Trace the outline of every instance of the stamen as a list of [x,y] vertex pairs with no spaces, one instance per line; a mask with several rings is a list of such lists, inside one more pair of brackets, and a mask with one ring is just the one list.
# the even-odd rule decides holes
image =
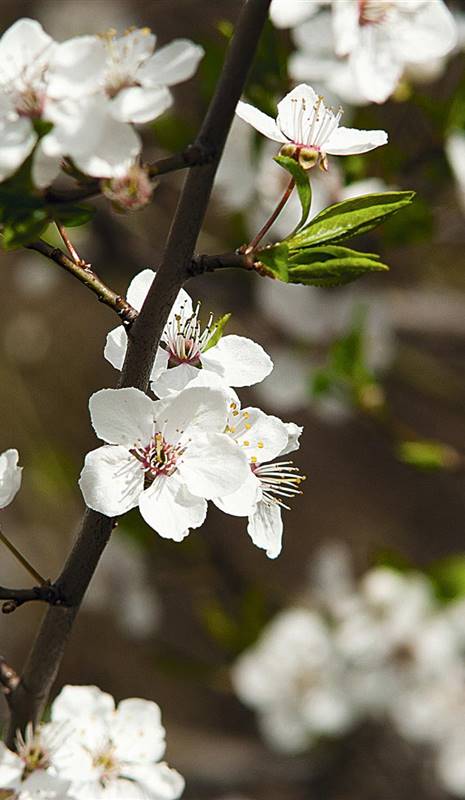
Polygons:
[[298,474],[298,467],[295,467],[291,461],[279,462],[268,464],[261,464],[256,467],[256,459],[251,459],[252,470],[255,476],[259,479],[262,490],[262,499],[268,506],[277,505],[290,511],[290,508],[280,498],[289,498],[301,493],[300,485],[306,478],[305,476]]

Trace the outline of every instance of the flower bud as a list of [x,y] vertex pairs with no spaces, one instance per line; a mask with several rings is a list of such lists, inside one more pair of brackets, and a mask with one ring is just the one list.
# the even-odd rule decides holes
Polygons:
[[147,168],[134,163],[123,176],[101,181],[102,193],[111,201],[116,210],[131,211],[139,210],[150,202],[152,197],[154,186],[150,179]]
[[288,144],[284,144],[279,151],[279,155],[290,158],[294,158],[298,152],[299,148],[295,145],[290,143]]
[[321,153],[319,149],[314,147],[303,147],[299,149],[298,157],[298,161],[300,165],[304,170],[308,170],[312,168],[320,161],[321,157]]

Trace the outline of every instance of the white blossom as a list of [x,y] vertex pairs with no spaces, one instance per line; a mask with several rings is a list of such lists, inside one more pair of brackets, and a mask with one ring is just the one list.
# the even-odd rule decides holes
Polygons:
[[121,515],[137,506],[146,522],[162,537],[180,541],[188,535],[190,528],[198,528],[204,521],[207,509],[206,500],[234,492],[247,480],[249,471],[246,455],[223,433],[226,423],[228,395],[220,389],[193,386],[164,401],[153,401],[137,389],[101,390],[92,396],[89,403],[92,422],[97,436],[108,444],[87,454],[79,482],[85,501],[89,507],[110,517]]
[[17,752],[10,751],[4,744],[0,742],[0,796],[4,797],[4,791],[8,800],[75,800],[72,795],[68,793],[70,782],[55,773],[51,767],[53,755],[57,753],[62,744],[63,725],[49,724],[33,732],[32,725],[27,725],[25,737],[18,735],[17,742]]
[[64,745],[52,758],[52,765],[60,776],[71,782],[71,789],[74,800],[98,800],[105,798],[138,798],[142,800],[176,800],[184,789],[184,780],[180,774],[161,761],[165,751],[165,730],[161,723],[161,714],[157,703],[137,698],[122,700],[116,708],[113,697],[94,686],[65,686],[52,704],[51,713],[52,721],[66,724],[69,730]]
[[270,7],[270,16],[274,25],[279,28],[290,28],[298,25],[307,19],[314,16],[321,6],[330,3],[332,0],[272,0]]
[[380,130],[368,131],[342,127],[339,123],[342,115],[342,109],[335,113],[325,105],[323,98],[317,95],[311,87],[305,84],[299,84],[278,103],[278,114],[276,121],[251,105],[240,101],[235,112],[269,139],[294,148],[296,153],[303,154],[310,167],[317,162],[326,169],[326,155],[347,155],[363,153],[387,143],[387,133]]
[[247,455],[250,466],[248,481],[236,492],[226,497],[217,498],[213,501],[223,512],[237,516],[248,516],[247,532],[255,545],[264,550],[269,558],[275,558],[281,553],[283,528],[282,517],[282,509],[290,509],[286,502],[293,496],[301,493],[300,485],[304,479],[290,460],[273,462],[273,459],[298,449],[300,435],[303,429],[293,423],[284,423],[276,417],[267,415],[259,409],[249,408],[242,410],[237,402],[232,402],[226,432]]
[[18,466],[19,455],[17,449],[9,449],[0,454],[0,509],[4,508],[10,504],[19,490],[21,483],[22,468]]
[[[151,375],[151,389],[160,397],[165,397],[182,389],[198,374],[199,369],[219,375],[226,386],[248,386],[263,380],[272,370],[272,362],[261,346],[245,337],[234,335],[223,335],[215,345],[212,341],[216,328],[211,315],[206,328],[202,330],[199,319],[200,304],[194,309],[191,298],[182,288],[179,293],[161,337],[161,345],[158,349]],[[108,334],[104,355],[116,369],[121,369],[126,351],[127,337],[124,327],[120,326]],[[127,298],[129,303],[139,311],[156,274],[147,268],[134,277],[128,289]]]
[[345,732],[355,720],[355,710],[344,684],[340,661],[333,645],[330,630],[319,616],[308,609],[295,607],[282,612],[267,627],[256,644],[243,653],[233,667],[232,676],[234,687],[240,699],[258,712],[260,725],[266,737],[276,749],[297,753],[312,744],[315,738],[322,735],[334,736]]

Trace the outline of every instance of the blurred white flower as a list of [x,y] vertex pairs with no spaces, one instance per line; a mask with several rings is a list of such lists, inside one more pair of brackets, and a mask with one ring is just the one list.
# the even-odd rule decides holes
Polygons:
[[445,142],[445,150],[456,184],[456,190],[462,212],[465,214],[465,132],[457,130],[449,135]]
[[122,700],[116,708],[113,697],[94,686],[65,686],[52,704],[51,713],[52,721],[66,723],[68,731],[63,747],[52,757],[52,766],[62,778],[70,781],[74,800],[98,800],[105,798],[146,798],[150,800],[177,800],[184,788],[184,781],[181,775],[160,760],[165,753],[165,730],[161,723],[161,714],[157,703],[136,698]]
[[320,6],[329,4],[332,0],[272,0],[270,7],[270,16],[273,23],[277,28],[288,28],[299,24],[311,17],[319,10]]
[[258,712],[260,725],[271,745],[285,752],[298,752],[307,748],[318,737],[340,735],[349,729],[355,720],[356,713],[344,683],[342,665],[334,648],[330,630],[319,616],[304,608],[292,608],[279,614],[267,627],[256,644],[243,653],[233,667],[232,676],[234,687],[240,699]]
[[111,543],[100,562],[84,600],[84,608],[92,611],[105,612],[111,615],[123,634],[131,639],[145,639],[151,636],[157,628],[161,613],[160,602],[154,585],[153,576],[149,576],[143,552],[138,545],[127,537],[116,534],[112,538]]
[[18,466],[19,455],[17,449],[8,449],[0,454],[0,509],[4,508],[10,504],[19,490],[21,485],[22,467]]
[[[220,377],[226,386],[248,386],[263,380],[271,371],[273,367],[271,360],[260,345],[245,337],[234,335],[222,336],[217,343],[211,342],[217,328],[211,315],[206,327],[202,330],[199,319],[200,303],[194,308],[190,296],[181,288],[163,332],[151,374],[151,388],[158,397],[166,397],[180,391],[198,375],[199,369],[214,373]],[[104,354],[105,358],[117,369],[121,369],[124,360],[127,344],[127,333],[122,325],[108,333]],[[127,294],[128,302],[139,311],[156,274],[151,269],[141,271],[131,282]]]
[[4,744],[0,742],[0,796],[17,800],[75,800],[74,796],[68,793],[70,782],[56,775],[51,768],[52,757],[56,754],[61,746],[64,734],[63,726],[53,723],[38,729],[34,732],[30,723],[27,727],[24,738],[19,734],[16,741],[16,752],[9,751]]

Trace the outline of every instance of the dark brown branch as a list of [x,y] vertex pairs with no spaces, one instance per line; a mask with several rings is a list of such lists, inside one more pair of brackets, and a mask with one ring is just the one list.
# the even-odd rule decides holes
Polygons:
[[[160,176],[168,173],[205,164],[212,160],[215,154],[213,150],[209,150],[198,143],[189,146],[183,151],[158,160],[147,165],[149,177],[154,180]],[[50,189],[46,194],[45,198],[48,203],[56,204],[73,203],[99,196],[101,192],[101,182],[97,179],[87,181],[84,186],[62,191]]]
[[1,608],[2,612],[6,614],[13,612],[17,608],[25,603],[36,601],[44,602],[51,605],[67,605],[58,587],[50,583],[46,583],[29,589],[17,589],[2,587],[0,585],[0,601],[4,601]]
[[44,241],[40,239],[29,244],[25,247],[40,253],[54,262],[72,274],[98,297],[99,301],[110,307],[115,311],[125,324],[130,325],[134,321],[137,316],[137,311],[123,298],[108,287],[98,276],[89,265],[74,262],[71,258],[58,248],[55,248]]
[[192,277],[226,268],[254,270],[254,263],[252,258],[239,252],[228,253],[213,255],[197,255],[192,258],[187,270],[188,276]]
[[[170,310],[179,290],[189,274],[189,268],[210,195],[215,174],[237,103],[242,92],[268,12],[270,0],[248,0],[243,5],[233,38],[230,44],[221,76],[195,146],[215,154],[212,163],[189,172],[178,205],[160,268],[139,316],[130,330],[129,345],[119,385],[146,388],[159,340]],[[35,723],[40,717],[58,670],[73,623],[83,597],[113,528],[113,520],[87,509],[74,547],[56,584],[71,604],[69,608],[51,607],[46,614],[28,659],[20,683],[10,698],[11,716],[8,737],[9,745],[13,746],[17,729],[24,729],[28,721]]]
[[0,655],[0,690],[6,697],[8,703],[10,694],[18,687],[20,679],[18,675],[13,668],[8,665],[4,658]]

